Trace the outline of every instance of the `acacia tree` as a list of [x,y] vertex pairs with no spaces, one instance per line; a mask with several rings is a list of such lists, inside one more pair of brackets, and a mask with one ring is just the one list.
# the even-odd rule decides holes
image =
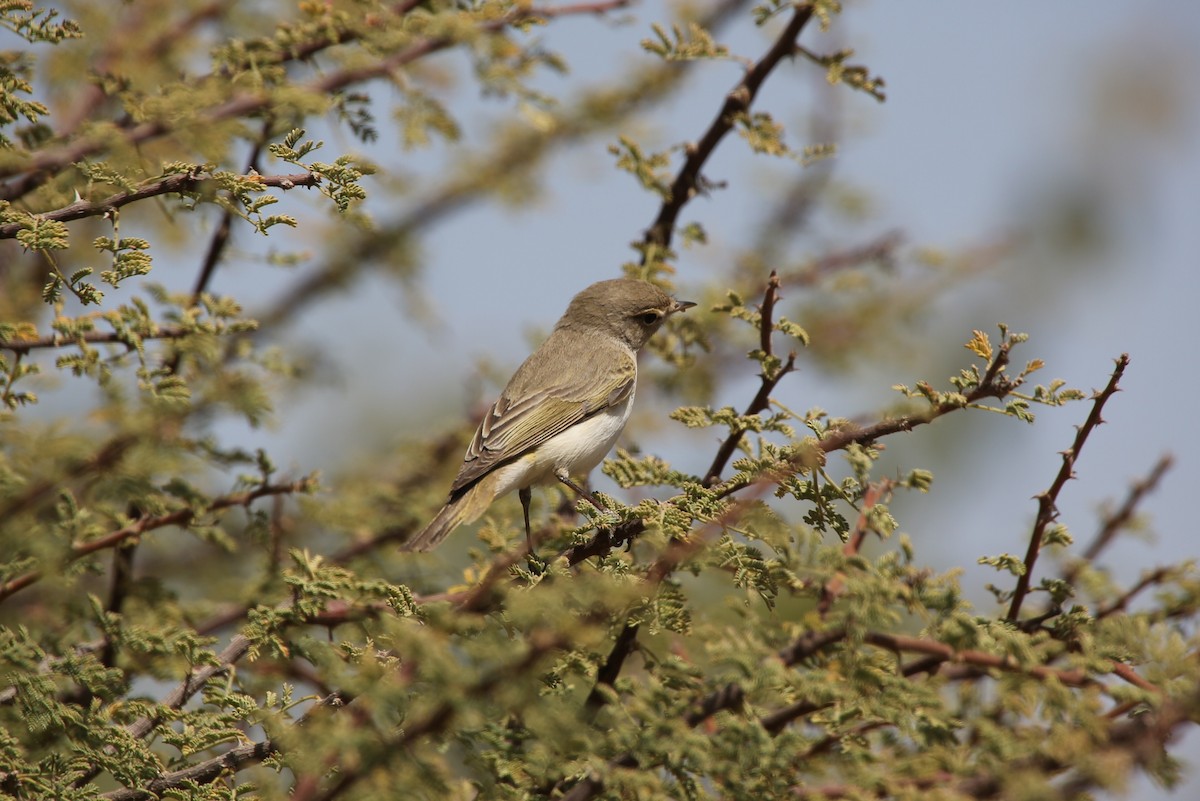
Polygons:
[[[625,0],[567,5],[371,1],[254,7],[208,0],[81,4],[62,15],[21,0],[3,0],[0,19],[25,44],[0,63],[0,282],[0,542],[0,790],[15,798],[621,798],[1082,797],[1143,771],[1169,783],[1177,776],[1167,745],[1200,712],[1196,576],[1190,565],[1170,565],[1120,587],[1101,562],[1170,463],[1165,458],[1077,549],[1055,505],[1130,363],[1124,355],[1091,396],[1031,377],[1043,367],[1019,333],[972,331],[957,375],[900,388],[902,403],[867,420],[790,408],[777,398],[809,334],[782,314],[782,290],[800,283],[835,296],[827,277],[896,259],[893,236],[790,267],[774,251],[778,236],[765,235],[757,258],[706,280],[707,304],[670,323],[646,372],[660,394],[688,399],[670,418],[720,434],[707,471],[693,476],[650,454],[618,451],[602,469],[627,495],[600,494],[603,510],[565,496],[527,551],[515,504],[496,504],[456,577],[396,548],[438,507],[471,425],[420,442],[347,476],[281,476],[268,453],[227,441],[221,421],[269,419],[278,396],[297,387],[296,359],[262,344],[370,265],[417,266],[413,243],[430,223],[523,180],[556,148],[597,133],[659,204],[625,272],[667,284],[685,266],[677,242],[704,243],[708,232],[679,218],[694,197],[715,188],[703,170],[716,149],[737,145],[802,164],[829,151],[828,144],[797,149],[757,96],[790,62],[882,100],[882,83],[843,53],[819,53],[803,44],[811,27],[835,25],[841,4],[722,1],[694,19],[664,20],[643,43],[664,65],[560,104],[531,87],[538,70],[563,66],[551,46],[559,19],[581,15],[596,21],[627,6]],[[1029,424],[1033,407],[1075,402],[1081,424],[1037,503],[1025,553],[981,555],[996,572],[993,607],[973,608],[958,575],[933,573],[887,508],[895,493],[931,490],[928,471],[877,469],[882,443],[894,435],[986,409]],[[418,148],[439,135],[455,146],[458,129],[441,76],[426,65],[444,51],[466,52],[481,90],[511,99],[514,122],[415,198],[355,154],[332,154],[304,131],[323,125]],[[770,34],[733,86],[712,87],[711,123],[686,146],[653,153],[621,128],[634,111],[654,112],[698,60],[732,56],[719,42],[722,26],[744,18]],[[213,274],[237,260],[232,235],[319,226],[331,208],[331,244],[300,274],[277,277],[278,301],[248,316],[238,298],[210,292]],[[757,388],[741,408],[711,406],[716,387],[757,371]],[[381,224],[363,213],[364,197],[393,192],[405,213]],[[182,260],[195,271],[190,291],[169,292],[154,275]],[[788,225],[788,202],[762,212],[766,234]],[[274,214],[302,188],[317,194]]]

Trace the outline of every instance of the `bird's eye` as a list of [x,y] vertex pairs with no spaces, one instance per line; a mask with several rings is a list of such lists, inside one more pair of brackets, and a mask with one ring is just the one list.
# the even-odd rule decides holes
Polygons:
[[652,311],[641,314],[639,318],[641,323],[647,326],[649,326],[657,324],[661,318],[661,314],[656,311]]

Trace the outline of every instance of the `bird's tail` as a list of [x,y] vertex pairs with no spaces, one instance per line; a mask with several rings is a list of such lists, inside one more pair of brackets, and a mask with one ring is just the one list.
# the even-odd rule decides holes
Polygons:
[[485,478],[450,500],[423,529],[403,544],[402,549],[408,551],[423,552],[432,550],[460,525],[472,522],[482,516],[494,498],[494,481],[489,480],[493,476],[485,476]]

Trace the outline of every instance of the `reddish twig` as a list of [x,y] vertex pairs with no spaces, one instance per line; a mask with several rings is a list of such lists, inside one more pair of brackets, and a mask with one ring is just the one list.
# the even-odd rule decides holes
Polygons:
[[1129,362],[1129,354],[1122,354],[1116,361],[1116,365],[1104,390],[1093,394],[1093,406],[1083,425],[1078,428],[1072,446],[1062,453],[1062,464],[1050,488],[1037,496],[1038,511],[1024,561],[1024,570],[1018,578],[1006,617],[1007,621],[1017,621],[1024,599],[1030,591],[1032,573],[1035,566],[1046,529],[1058,516],[1057,502],[1058,496],[1066,482],[1074,476],[1074,465],[1088,436],[1103,421],[1101,416],[1104,405],[1110,397],[1118,391],[1118,384]]

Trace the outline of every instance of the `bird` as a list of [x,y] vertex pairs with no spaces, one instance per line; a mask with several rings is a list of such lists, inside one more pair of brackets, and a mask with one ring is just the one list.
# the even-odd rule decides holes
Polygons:
[[532,485],[560,482],[598,504],[594,497],[571,479],[571,475],[585,475],[598,465],[614,445],[629,418],[636,391],[637,353],[670,316],[697,305],[689,301],[678,301],[652,283],[631,277],[597,282],[576,294],[546,340],[521,364],[483,418],[470,443],[444,506],[422,530],[405,542],[403,549],[418,552],[434,549],[458,526],[478,520],[495,500],[517,489],[522,506],[527,544],[533,550],[529,513]]

